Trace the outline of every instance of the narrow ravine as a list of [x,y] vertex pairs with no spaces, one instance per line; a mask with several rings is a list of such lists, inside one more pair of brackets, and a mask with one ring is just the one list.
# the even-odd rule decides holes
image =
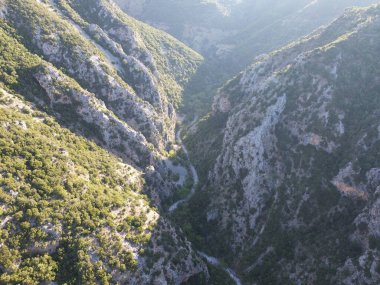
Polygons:
[[[199,177],[197,172],[194,166],[191,162],[190,157],[188,151],[181,138],[182,127],[176,134],[176,140],[178,145],[180,145],[189,163],[190,167],[191,174],[193,179],[193,185],[189,194],[187,197],[176,202],[169,207],[169,213],[174,212],[178,207],[180,205],[190,200],[195,193],[197,187],[199,183]],[[230,277],[234,281],[236,285],[242,285],[241,281],[237,275],[231,268],[225,267],[219,259],[215,257],[210,256],[204,253],[205,252],[198,251],[198,253],[201,257],[205,258],[207,262],[214,266],[222,268]],[[190,126],[194,124],[196,119],[190,124]]]

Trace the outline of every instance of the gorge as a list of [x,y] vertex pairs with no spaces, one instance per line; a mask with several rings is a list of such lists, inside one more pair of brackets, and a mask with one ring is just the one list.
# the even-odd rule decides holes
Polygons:
[[282,284],[378,284],[380,280],[380,93],[380,4],[374,0],[357,1],[297,0],[276,1],[246,0],[0,0],[0,284],[173,284],[177,285]]

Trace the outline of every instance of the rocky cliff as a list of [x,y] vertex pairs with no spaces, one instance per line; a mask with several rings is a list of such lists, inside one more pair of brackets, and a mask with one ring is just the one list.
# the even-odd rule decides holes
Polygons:
[[354,9],[348,11],[330,25],[299,41],[270,54],[259,57],[253,65],[225,85],[215,99],[212,114],[198,124],[198,130],[189,133],[187,141],[198,165],[209,173],[203,177],[205,186],[190,208],[201,202],[203,210],[199,207],[198,219],[194,227],[203,237],[203,242],[211,245],[211,252],[221,255],[238,270],[248,284],[377,284],[380,279],[380,271],[377,222],[379,171],[378,149],[379,145],[379,77],[376,71],[379,67],[378,54],[379,49],[380,7],[374,6],[367,9]]

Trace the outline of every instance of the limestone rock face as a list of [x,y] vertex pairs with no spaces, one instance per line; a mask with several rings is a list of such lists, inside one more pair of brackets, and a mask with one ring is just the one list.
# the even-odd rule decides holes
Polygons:
[[[212,115],[198,127],[198,133],[190,134],[198,138],[204,137],[206,147],[199,150],[206,157],[198,164],[210,163],[205,189],[212,198],[204,214],[205,229],[209,229],[205,239],[213,240],[214,252],[225,252],[225,258],[234,264],[248,283],[254,280],[260,285],[287,280],[291,283],[302,284],[321,282],[344,284],[379,283],[378,213],[379,203],[377,196],[379,159],[376,153],[380,145],[379,128],[378,90],[380,82],[376,69],[380,64],[377,55],[380,45],[380,39],[375,31],[380,27],[380,10],[378,5],[367,9],[349,10],[330,25],[301,40],[270,54],[261,56],[247,69],[224,86],[214,100]],[[220,145],[216,154],[206,156],[209,145]],[[205,129],[222,134],[212,140],[206,133],[202,133]],[[323,271],[326,266],[336,269],[328,273]],[[198,151],[190,147],[195,157]]]
[[[108,149],[118,152],[122,156],[126,159],[138,164],[143,163],[144,160],[150,164],[150,157],[154,155],[149,148],[149,144],[146,140],[145,137],[128,126],[125,122],[121,120],[110,111],[107,108],[103,101],[97,99],[95,95],[77,86],[70,85],[70,81],[61,73],[52,66],[48,67],[36,73],[35,78],[44,90],[49,98],[52,109],[58,109],[64,106],[71,108],[75,107],[74,111],[80,120],[96,128],[100,137],[94,137]],[[75,122],[79,128],[80,122]]]

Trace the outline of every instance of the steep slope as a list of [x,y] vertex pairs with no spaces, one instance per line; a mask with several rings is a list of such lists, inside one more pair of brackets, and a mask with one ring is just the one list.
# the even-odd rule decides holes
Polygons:
[[[160,152],[168,148],[174,139],[175,114],[174,107],[178,105],[183,87],[200,62],[201,57],[173,39],[130,18],[119,10],[111,1],[75,1],[75,5],[66,1],[49,2],[23,1],[7,1],[2,1],[2,18],[10,25],[15,28],[22,44],[32,53],[39,55],[79,83],[81,87],[94,94],[96,98],[104,102],[106,108],[115,114],[118,119],[124,122],[136,133],[140,134]],[[91,10],[87,5],[91,4]]]
[[248,69],[226,84],[215,99],[212,114],[198,124],[197,131],[191,130],[186,141],[195,162],[207,174],[200,178],[206,184],[189,205],[178,212],[181,223],[186,222],[186,231],[198,246],[206,245],[208,252],[221,256],[241,274],[247,284],[377,284],[380,280],[379,233],[378,229],[379,153],[380,142],[379,127],[379,99],[380,81],[377,71],[380,67],[379,54],[380,5],[369,8],[350,10],[327,27],[302,40],[273,53],[261,57]]
[[87,137],[95,140],[101,145],[116,152],[120,151],[124,159],[139,163],[144,161],[148,162],[151,155],[148,143],[143,136],[132,129],[106,108],[105,104],[92,93],[83,89],[79,84],[45,61],[27,51],[28,50],[13,37],[15,31],[11,29],[4,24],[5,29],[0,29],[1,39],[0,41],[1,53],[0,57],[2,65],[1,70],[1,76],[5,84],[23,95],[42,109],[46,109],[60,119],[63,123]]
[[165,162],[175,140],[176,109],[181,102],[183,89],[202,61],[202,57],[170,36],[135,20],[120,11],[112,1],[64,1],[0,0],[0,239],[0,284],[180,284],[191,278],[209,279],[208,268],[183,235],[162,215],[160,199],[170,196],[179,188]]
[[[85,29],[89,29],[95,36],[99,36],[103,45],[114,45],[106,40],[108,34],[109,39],[119,45],[124,53],[131,56],[126,58],[127,62],[136,59],[138,63],[143,63],[157,78],[164,92],[168,97],[170,102],[177,105],[181,102],[181,94],[183,87],[196,70],[202,59],[200,55],[196,53],[183,44],[166,34],[149,26],[137,21],[121,11],[119,7],[112,2],[104,0],[92,1],[61,1],[58,2],[75,21],[76,18],[69,7],[72,7],[83,18],[78,24],[83,25]],[[135,74],[140,70],[139,66],[129,63],[129,75],[136,81],[140,78]],[[142,88],[149,88],[149,80],[135,83]],[[83,19],[89,23],[83,22]]]
[[52,281],[62,284],[116,284],[116,282],[131,284],[162,284],[166,283],[179,284],[198,272],[208,272],[205,266],[192,250],[189,243],[177,233],[173,227],[149,204],[147,197],[142,194],[142,174],[93,144],[60,127],[52,118],[41,112],[37,111],[17,97],[7,92],[1,84],[0,89],[0,123],[2,130],[0,137],[1,166],[0,184],[0,283],[5,284],[39,284]]

